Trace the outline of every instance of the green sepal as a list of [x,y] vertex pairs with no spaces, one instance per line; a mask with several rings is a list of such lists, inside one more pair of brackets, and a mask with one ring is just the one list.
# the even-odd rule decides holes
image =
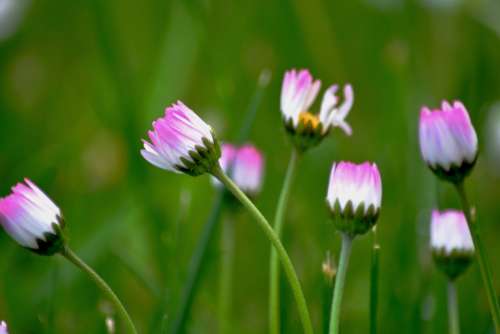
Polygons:
[[332,208],[327,202],[327,204],[330,209],[331,217],[335,228],[339,231],[347,234],[351,237],[364,234],[374,226],[378,218],[380,210],[376,210],[375,205],[370,205],[365,213],[365,207],[363,202],[358,207],[354,208],[352,201],[348,201],[343,211],[342,209],[339,200],[336,200]]
[[53,222],[51,226],[52,226],[53,232],[44,232],[44,238],[37,238],[36,241],[38,249],[28,248],[28,249],[40,255],[46,256],[50,256],[62,251],[66,244],[66,239],[63,230],[65,225],[65,221],[62,217],[58,216],[57,218],[58,222]]
[[472,162],[463,161],[461,165],[451,165],[448,171],[438,165],[434,166],[429,165],[429,167],[433,172],[437,176],[441,179],[447,181],[457,184],[461,183],[465,178],[465,177],[469,175],[476,163],[478,155],[476,153],[476,156]]
[[288,119],[283,119],[284,124],[286,132],[291,138],[292,142],[299,152],[303,153],[310,148],[317,146],[329,132],[328,128],[325,132],[323,129],[323,125],[321,122],[314,128],[311,122],[299,122],[297,127],[294,126],[292,118]]
[[178,170],[192,176],[198,176],[206,173],[212,170],[215,165],[217,164],[221,154],[220,146],[213,132],[210,134],[212,135],[213,143],[207,138],[202,138],[203,146],[197,145],[194,150],[188,152],[190,158],[184,157],[180,157],[181,164],[174,165]]
[[433,250],[432,255],[437,267],[446,275],[449,279],[454,280],[460,276],[461,274],[465,272],[472,262],[474,255],[474,251],[458,250],[454,250],[450,253],[448,253],[443,249],[439,249],[437,250]]

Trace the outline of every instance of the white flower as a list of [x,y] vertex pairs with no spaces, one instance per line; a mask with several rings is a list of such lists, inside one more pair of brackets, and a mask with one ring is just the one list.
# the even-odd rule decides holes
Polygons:
[[469,114],[463,104],[457,101],[450,105],[448,102],[444,101],[441,109],[430,110],[429,108],[423,107],[420,114],[419,137],[421,153],[424,160],[433,169],[440,168],[447,172],[453,167],[460,168],[464,163],[473,164],[477,156],[478,148],[478,139],[474,128],[470,120]]
[[356,164],[349,162],[340,162],[337,164],[333,164],[331,171],[327,196],[327,201],[333,210],[337,201],[339,203],[341,211],[345,211],[344,210],[350,201],[355,211],[362,204],[366,213],[371,206],[376,211],[380,210],[382,193],[382,188],[380,175],[376,164],[367,162],[360,164]]
[[330,86],[325,92],[323,98],[319,115],[309,112],[309,109],[316,98],[318,94],[321,84],[319,80],[314,80],[309,71],[304,69],[299,71],[293,69],[286,72],[283,81],[281,95],[281,111],[286,123],[291,120],[294,128],[297,129],[302,122],[304,126],[309,122],[313,128],[317,128],[320,124],[322,128],[320,135],[325,135],[331,127],[340,127],[347,135],[351,135],[352,131],[350,126],[344,121],[353,105],[354,96],[352,88],[350,84],[345,85],[343,90],[344,96],[344,101],[339,105],[339,98],[336,94],[338,87],[337,85]]
[[5,321],[1,321],[0,324],[0,334],[8,334],[8,330],[7,325]]
[[[264,160],[261,152],[253,146],[248,144],[244,145],[239,148],[227,143],[221,144],[221,156],[219,160],[219,163],[224,172],[228,174],[239,188],[248,195],[255,196],[259,193],[262,185],[263,172],[264,168]],[[217,187],[222,186],[220,182],[214,177],[212,177],[212,183]]]
[[199,175],[204,173],[216,163],[220,155],[218,144],[213,134],[211,127],[202,120],[199,116],[181,102],[176,103],[166,109],[164,117],[160,118],[153,122],[153,131],[148,132],[151,143],[144,141],[144,147],[141,151],[142,156],[152,164],[160,168],[178,173],[183,172],[192,175]]
[[251,145],[244,145],[238,149],[234,162],[232,172],[232,177],[240,189],[246,193],[253,196],[257,195],[261,190],[264,166],[264,160],[261,152]]
[[0,222],[7,233],[22,246],[49,255],[59,250],[60,244],[55,244],[56,241],[60,241],[60,229],[63,222],[60,209],[33,183],[26,178],[25,183],[19,183],[11,189],[13,193],[4,198],[0,199]]
[[382,186],[380,174],[376,164],[367,162],[360,164],[356,164],[349,162],[341,162],[332,166],[328,188],[327,197],[327,203],[330,209],[334,225],[336,229],[352,237],[366,233],[370,228],[374,226],[378,218],[381,206],[382,190]]
[[297,127],[299,120],[299,113],[307,111],[314,101],[319,91],[321,84],[319,80],[314,80],[308,70],[301,70],[297,72],[294,68],[291,70],[286,72],[283,81],[281,95],[281,109],[283,116],[287,119],[292,119],[294,126]]
[[443,251],[449,255],[454,251],[461,252],[473,252],[474,248],[473,241],[463,212],[455,210],[449,210],[441,212],[435,209],[432,213],[431,228],[431,247],[436,251]]

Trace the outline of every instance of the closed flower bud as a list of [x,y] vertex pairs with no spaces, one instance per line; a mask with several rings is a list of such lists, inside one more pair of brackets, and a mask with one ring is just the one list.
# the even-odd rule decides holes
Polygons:
[[185,173],[194,176],[200,175],[210,171],[216,165],[220,155],[220,147],[210,126],[205,123],[202,119],[181,102],[176,103],[166,109],[164,117],[160,118],[153,122],[153,130],[148,132],[151,143],[144,140],[144,147],[141,151],[142,156],[150,163],[160,168],[178,173]]
[[[249,196],[254,197],[258,195],[261,190],[264,166],[264,160],[262,154],[253,146],[248,144],[238,148],[230,144],[225,143],[221,145],[221,156],[219,160],[219,163],[224,172],[230,176],[239,188]],[[217,188],[223,185],[214,177],[212,177],[212,182]]]
[[419,131],[420,147],[423,159],[434,173],[444,179],[456,183],[461,182],[470,172],[476,161],[478,152],[478,139],[474,128],[470,120],[468,112],[461,102],[455,101],[452,106],[448,102],[444,101],[441,109],[430,110],[429,108],[423,107],[420,114]]
[[[232,168],[237,151],[237,149],[234,145],[226,143],[222,143],[220,147],[221,147],[221,155],[219,159],[219,164],[222,169],[225,173],[229,173]],[[224,188],[222,184],[216,177],[212,176],[211,181],[214,186],[218,188]]]
[[344,120],[352,106],[354,97],[351,85],[346,85],[343,90],[344,96],[344,102],[339,105],[339,98],[336,94],[338,89],[338,85],[333,85],[327,89],[324,95],[319,115],[313,114],[309,110],[315,99],[320,89],[320,80],[314,80],[308,70],[291,70],[286,72],[283,81],[281,95],[281,110],[286,130],[291,136],[293,143],[301,152],[320,143],[333,127],[340,127],[348,136],[352,132],[350,127]]
[[252,197],[257,196],[260,192],[262,184],[264,165],[264,160],[262,154],[253,145],[244,145],[238,149],[232,169],[232,177],[234,181],[243,192]]
[[34,184],[26,178],[25,183],[19,183],[11,189],[13,193],[4,198],[0,199],[0,223],[8,234],[20,245],[42,255],[51,255],[62,250],[65,244],[63,233],[64,222],[59,208]]
[[434,259],[439,269],[443,271],[450,279],[455,279],[466,270],[473,258],[474,254],[474,247],[465,216],[462,211],[450,210],[441,212],[434,210],[432,214],[430,233],[431,247]]
[[380,210],[382,194],[382,188],[380,175],[376,164],[367,162],[360,164],[356,164],[349,162],[341,162],[332,166],[327,195],[327,201],[336,229],[353,237],[356,235],[366,233],[376,222],[378,218]]
[[8,330],[7,325],[5,321],[1,321],[0,324],[0,334],[8,334]]

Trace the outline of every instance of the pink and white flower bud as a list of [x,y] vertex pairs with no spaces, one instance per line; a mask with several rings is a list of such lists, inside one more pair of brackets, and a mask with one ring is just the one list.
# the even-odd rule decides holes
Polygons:
[[[226,143],[222,143],[220,147],[221,147],[221,155],[219,159],[219,164],[224,172],[227,173],[232,169],[233,163],[237,153],[237,149],[234,145]],[[225,188],[222,184],[216,177],[212,176],[211,181],[214,186],[218,188]]]
[[[219,163],[223,169],[243,192],[250,196],[257,196],[261,189],[264,167],[264,160],[260,151],[253,146],[248,144],[238,148],[230,144],[225,143],[221,145],[221,158],[219,159]],[[222,184],[214,177],[212,177],[212,183],[218,187],[222,187]]]
[[466,109],[461,102],[455,101],[452,106],[448,102],[444,101],[441,109],[437,109],[431,110],[427,107],[423,107],[420,114],[419,131],[420,146],[422,157],[429,167],[440,177],[453,182],[460,182],[471,170],[475,163],[478,152],[478,141],[476,133]]
[[8,334],[8,330],[7,325],[5,321],[1,321],[0,324],[0,334]]
[[50,198],[46,195],[33,183],[29,180],[25,178],[25,183],[19,183],[12,188],[12,193],[4,198],[0,199],[0,222],[6,232],[20,245],[42,255],[51,255],[61,250],[64,246],[64,237],[62,234],[62,229],[64,225],[60,209],[54,204]]
[[430,243],[435,262],[444,273],[452,279],[456,278],[466,269],[473,259],[474,253],[474,248],[473,241],[467,223],[466,219],[462,211],[453,210],[449,210],[441,212],[433,209],[430,230]]
[[251,145],[245,145],[240,147],[236,155],[232,169],[232,177],[234,181],[242,191],[251,196],[255,196],[259,194],[261,189],[264,169],[264,159],[260,151]]
[[361,164],[357,164],[349,162],[340,162],[332,165],[327,195],[327,203],[330,209],[335,226],[339,230],[352,236],[366,233],[377,221],[381,206],[382,192],[382,186],[380,174],[376,164],[367,162]]
[[336,84],[328,88],[324,95],[319,115],[311,113],[309,110],[315,99],[318,94],[321,84],[319,80],[314,80],[309,71],[304,69],[297,71],[293,69],[286,72],[284,77],[281,94],[281,110],[286,129],[290,135],[295,145],[300,151],[304,151],[318,144],[329,132],[334,127],[340,127],[346,134],[350,135],[352,131],[350,127],[344,120],[352,107],[354,98],[352,87],[349,85],[344,86],[344,102],[339,105],[339,98],[336,94],[338,87]]
[[153,122],[153,130],[148,132],[151,143],[144,140],[144,147],[141,151],[142,156],[150,163],[160,168],[178,173],[184,173],[195,176],[203,174],[211,170],[216,164],[220,156],[220,148],[211,127],[207,124],[195,113],[180,101],[166,108],[164,117],[158,119]]

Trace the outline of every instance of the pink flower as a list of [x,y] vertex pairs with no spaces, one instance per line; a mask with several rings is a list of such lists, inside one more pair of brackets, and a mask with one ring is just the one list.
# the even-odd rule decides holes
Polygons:
[[292,70],[285,72],[285,74],[282,86],[281,97],[281,110],[285,118],[291,118],[295,126],[298,126],[299,114],[302,112],[306,112],[314,101],[319,91],[321,84],[319,80],[313,80],[313,79],[309,71],[304,69],[297,72],[294,68]]
[[452,106],[448,102],[443,101],[441,109],[430,110],[429,108],[423,107],[420,114],[419,136],[421,153],[424,160],[432,170],[442,170],[444,173],[453,172],[453,169],[459,169],[467,165],[472,166],[476,159],[478,151],[478,141],[477,136],[466,109],[461,102],[455,101]]
[[326,134],[331,127],[339,127],[343,129],[346,134],[350,135],[352,131],[350,127],[344,120],[352,106],[354,97],[351,85],[344,86],[345,101],[339,105],[339,99],[336,94],[338,87],[337,85],[330,86],[325,92],[321,106],[320,112],[318,116],[309,112],[309,109],[314,101],[319,91],[321,84],[319,80],[314,80],[309,71],[304,69],[297,71],[293,69],[286,72],[284,77],[281,94],[281,111],[285,122],[291,121],[294,128],[298,128],[300,123],[309,123],[314,128],[318,127],[321,123],[322,131],[322,135]]
[[8,334],[8,330],[7,325],[5,321],[1,321],[0,324],[0,334]]
[[231,144],[225,143],[224,142],[221,146],[221,156],[219,159],[219,163],[224,172],[228,172],[228,170],[232,168],[233,163],[238,151],[236,147]]
[[261,191],[264,165],[264,160],[262,154],[253,145],[243,145],[237,152],[232,171],[232,177],[240,189],[246,193],[252,195],[256,195]]
[[[225,173],[229,175],[240,189],[248,195],[256,196],[261,190],[264,166],[264,160],[260,151],[253,146],[248,144],[238,148],[230,144],[225,143],[221,145],[221,158],[219,159],[219,163]],[[214,177],[212,177],[213,184],[218,187],[223,185]]]
[[362,235],[375,225],[380,212],[382,192],[381,179],[377,166],[373,163],[366,162],[361,164],[357,164],[349,162],[341,162],[332,166],[326,199],[334,226],[338,230],[349,237],[353,238],[357,235]]
[[449,210],[441,212],[437,210],[433,210],[430,230],[431,244],[432,249],[436,251],[442,251],[446,254],[449,255],[454,252],[474,252],[474,247],[473,243],[466,219],[462,211],[453,210]]
[[12,194],[0,199],[0,223],[8,234],[22,246],[44,255],[50,255],[60,250],[63,242],[61,230],[64,224],[60,209],[33,183],[29,180],[25,178],[25,183],[19,183],[12,188]]
[[178,100],[177,104],[173,104],[165,110],[165,116],[153,122],[153,131],[148,132],[151,143],[144,140],[144,147],[141,151],[142,156],[150,163],[160,168],[178,173],[183,172],[192,175],[199,175],[207,172],[217,161],[220,155],[220,150],[216,139],[210,126],[208,125],[190,109]]
[[[234,145],[226,143],[222,143],[221,146],[221,155],[219,159],[219,163],[222,169],[225,173],[227,173],[231,170],[232,170],[233,163],[237,153],[237,149]],[[222,183],[215,177],[213,176],[212,175],[211,180],[213,185],[217,187],[223,187]]]
[[376,164],[367,162],[361,164],[357,164],[349,162],[340,162],[337,164],[333,164],[331,171],[327,196],[327,201],[331,209],[334,210],[337,202],[342,213],[350,202],[352,204],[352,208],[355,212],[362,204],[363,206],[365,215],[371,207],[376,213],[380,210],[382,194],[381,178]]

